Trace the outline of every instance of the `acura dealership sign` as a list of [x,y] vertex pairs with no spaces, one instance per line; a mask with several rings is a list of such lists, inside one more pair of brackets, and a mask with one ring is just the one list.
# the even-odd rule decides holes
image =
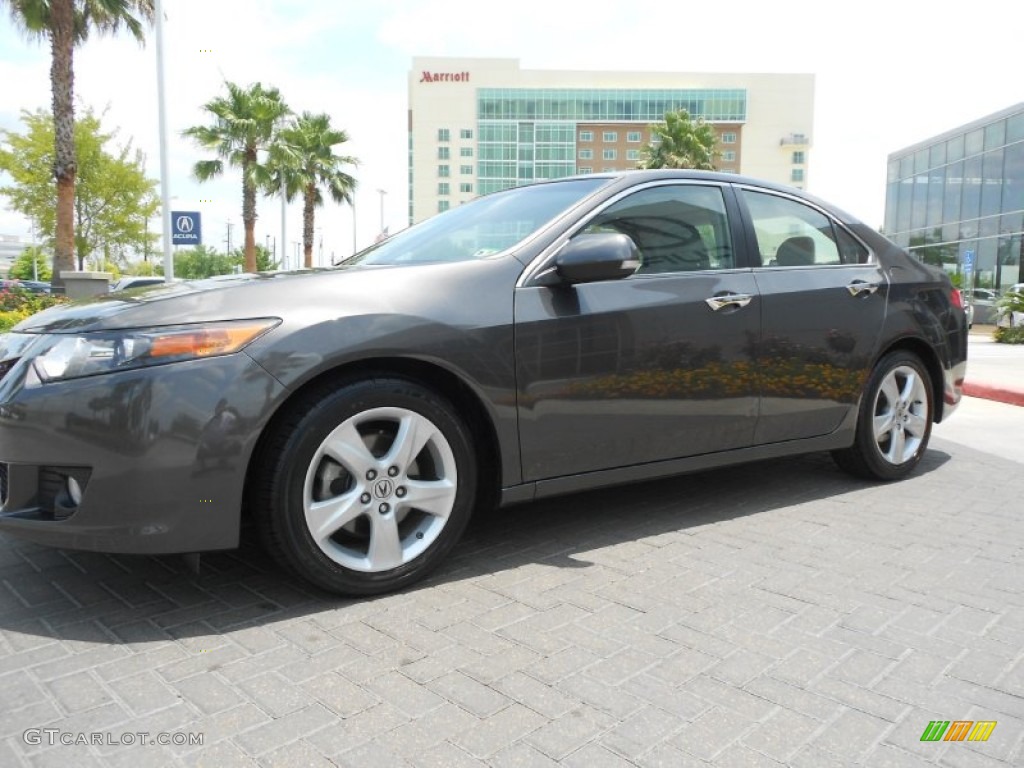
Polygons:
[[201,245],[201,231],[200,212],[193,212],[171,211],[172,229],[172,245]]

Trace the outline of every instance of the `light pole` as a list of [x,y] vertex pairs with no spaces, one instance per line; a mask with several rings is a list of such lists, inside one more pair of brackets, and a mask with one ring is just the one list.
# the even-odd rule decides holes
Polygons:
[[164,276],[166,281],[172,281],[174,274],[173,257],[171,243],[171,224],[169,178],[169,168],[166,133],[166,115],[164,77],[163,7],[162,0],[156,0],[154,10],[155,17],[159,132],[159,144],[163,230],[163,244]]
[[384,198],[387,193],[385,189],[377,189],[380,196],[380,235],[383,236],[385,231],[384,218]]

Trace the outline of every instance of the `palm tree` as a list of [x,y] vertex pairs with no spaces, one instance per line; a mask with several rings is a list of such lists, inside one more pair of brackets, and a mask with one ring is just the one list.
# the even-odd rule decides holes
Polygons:
[[693,121],[686,110],[666,113],[664,122],[651,126],[652,143],[642,147],[642,158],[639,167],[647,169],[660,168],[715,170],[714,161],[717,154],[716,148],[717,138],[713,127],[701,118]]
[[153,21],[154,0],[0,0],[0,4],[7,5],[12,21],[30,37],[49,40],[51,48],[51,84],[53,113],[55,124],[55,155],[53,171],[57,187],[56,226],[53,262],[53,283],[57,292],[63,292],[63,281],[60,276],[61,270],[74,270],[74,208],[75,182],[77,169],[74,136],[73,54],[75,46],[84,42],[93,29],[101,33],[115,33],[124,27],[141,43],[144,39],[144,23]]
[[322,206],[324,199],[321,189],[326,188],[333,200],[338,203],[351,202],[357,181],[341,168],[346,165],[354,166],[358,164],[357,158],[334,155],[333,148],[348,141],[347,132],[332,128],[329,115],[306,112],[280,131],[270,153],[271,182],[268,186],[270,191],[279,192],[283,188],[289,202],[300,193],[303,199],[303,230],[304,264],[306,268],[312,267],[312,257],[315,207]]
[[225,82],[229,95],[216,97],[203,106],[214,118],[213,125],[192,127],[182,132],[200,146],[216,153],[217,159],[198,161],[194,167],[194,175],[201,183],[222,174],[225,160],[229,166],[240,168],[242,173],[245,271],[256,272],[256,255],[254,234],[257,190],[266,186],[270,180],[267,168],[260,161],[260,152],[265,152],[270,146],[279,123],[290,111],[276,88],[265,88],[259,83],[244,88],[233,83]]

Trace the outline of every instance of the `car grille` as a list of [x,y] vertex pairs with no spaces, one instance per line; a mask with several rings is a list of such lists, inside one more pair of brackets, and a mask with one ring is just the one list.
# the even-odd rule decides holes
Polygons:
[[8,465],[5,463],[0,463],[0,507],[2,507],[6,504],[8,492]]

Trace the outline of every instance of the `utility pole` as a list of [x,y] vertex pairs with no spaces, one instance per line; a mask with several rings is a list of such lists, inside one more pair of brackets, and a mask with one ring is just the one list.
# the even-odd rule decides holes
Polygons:
[[377,189],[380,196],[380,228],[379,232],[382,236],[385,230],[384,217],[384,198],[387,193],[385,189]]
[[227,239],[226,237],[227,252],[230,256],[232,248],[231,249],[232,243],[231,236],[233,224],[229,221],[226,226],[227,228]]

